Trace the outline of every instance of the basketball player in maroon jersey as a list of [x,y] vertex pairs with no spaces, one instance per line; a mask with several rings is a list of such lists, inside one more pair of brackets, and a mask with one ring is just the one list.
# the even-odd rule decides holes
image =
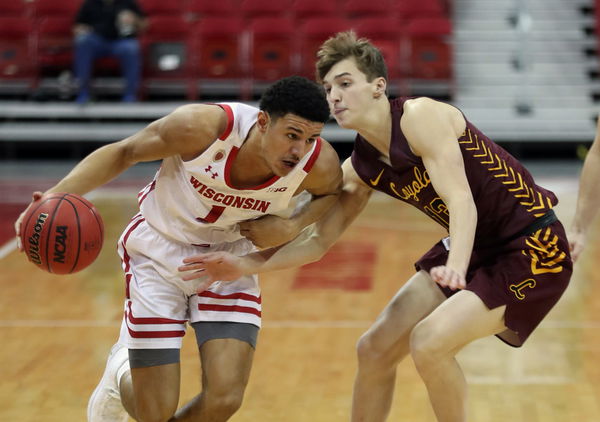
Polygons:
[[571,228],[569,235],[569,239],[573,261],[577,259],[585,246],[587,234],[591,224],[595,219],[600,208],[600,193],[598,181],[600,181],[600,119],[598,119],[596,135],[593,143],[585,159],[581,175],[575,216]]
[[239,275],[282,268],[318,260],[363,209],[374,189],[415,206],[449,231],[449,236],[435,245],[415,264],[417,272],[398,292],[358,343],[358,367],[353,394],[352,421],[384,421],[390,410],[398,362],[410,354],[425,385],[438,421],[453,422],[466,421],[466,381],[454,355],[466,345],[479,338],[495,335],[511,346],[520,347],[566,290],[572,270],[568,243],[562,226],[552,211],[558,200],[553,193],[537,185],[528,171],[513,157],[483,134],[456,107],[424,97],[388,99],[386,93],[386,67],[380,52],[365,39],[357,39],[353,31],[338,34],[324,43],[318,53],[317,76],[325,87],[331,111],[340,126],[358,131],[352,156],[344,164],[344,191],[328,214],[297,239],[283,246],[239,257],[224,253],[205,254],[187,258],[180,269],[188,272],[187,279],[208,274],[212,280],[234,279]]

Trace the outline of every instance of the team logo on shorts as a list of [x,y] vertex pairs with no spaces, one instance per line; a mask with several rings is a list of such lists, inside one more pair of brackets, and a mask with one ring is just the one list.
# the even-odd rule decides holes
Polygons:
[[525,299],[525,295],[524,290],[528,288],[531,289],[535,287],[537,283],[534,279],[530,278],[518,283],[509,285],[509,289],[516,295],[517,299],[521,300]]
[[218,150],[213,157],[213,162],[218,162],[224,159],[226,155],[225,150]]

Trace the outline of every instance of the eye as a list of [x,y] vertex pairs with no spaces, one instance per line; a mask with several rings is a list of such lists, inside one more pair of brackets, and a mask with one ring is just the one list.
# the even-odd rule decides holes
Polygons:
[[316,140],[316,138],[308,138],[307,141],[308,144],[314,143]]
[[296,140],[298,138],[296,134],[294,133],[288,133],[287,136],[289,139]]

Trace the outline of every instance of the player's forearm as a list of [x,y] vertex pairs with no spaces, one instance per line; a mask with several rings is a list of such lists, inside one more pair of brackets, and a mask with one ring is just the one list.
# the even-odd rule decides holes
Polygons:
[[581,232],[585,232],[598,213],[600,206],[600,143],[596,141],[585,160],[581,175],[576,211],[572,226],[574,231]]
[[301,231],[305,228],[317,221],[320,217],[324,216],[329,209],[335,204],[338,199],[339,194],[334,194],[324,195],[314,198],[297,213],[290,218],[289,222],[295,227],[297,232]]
[[70,173],[54,186],[45,193],[58,192],[68,192],[82,195],[108,182],[116,177],[133,164],[127,161],[122,149],[118,143],[107,145],[96,150],[86,157],[73,168]]
[[458,198],[448,204],[450,215],[449,233],[451,241],[449,255],[446,265],[465,274],[468,267],[472,251],[477,223],[477,209],[470,195],[468,197],[462,198]]
[[313,225],[307,228],[294,240],[282,245],[272,248],[266,249],[240,257],[240,267],[243,273],[247,275],[282,269],[295,267],[319,260],[326,252],[329,246],[320,235],[317,227]]

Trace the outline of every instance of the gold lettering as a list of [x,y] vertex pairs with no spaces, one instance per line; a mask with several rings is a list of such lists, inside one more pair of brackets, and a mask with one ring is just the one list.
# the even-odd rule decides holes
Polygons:
[[431,182],[426,169],[423,173],[418,167],[414,167],[413,172],[415,179],[410,183],[402,188],[400,193],[396,190],[396,186],[394,182],[390,182],[390,189],[399,197],[404,200],[407,200],[411,198],[417,202],[420,200],[418,194],[425,188],[430,185]]

